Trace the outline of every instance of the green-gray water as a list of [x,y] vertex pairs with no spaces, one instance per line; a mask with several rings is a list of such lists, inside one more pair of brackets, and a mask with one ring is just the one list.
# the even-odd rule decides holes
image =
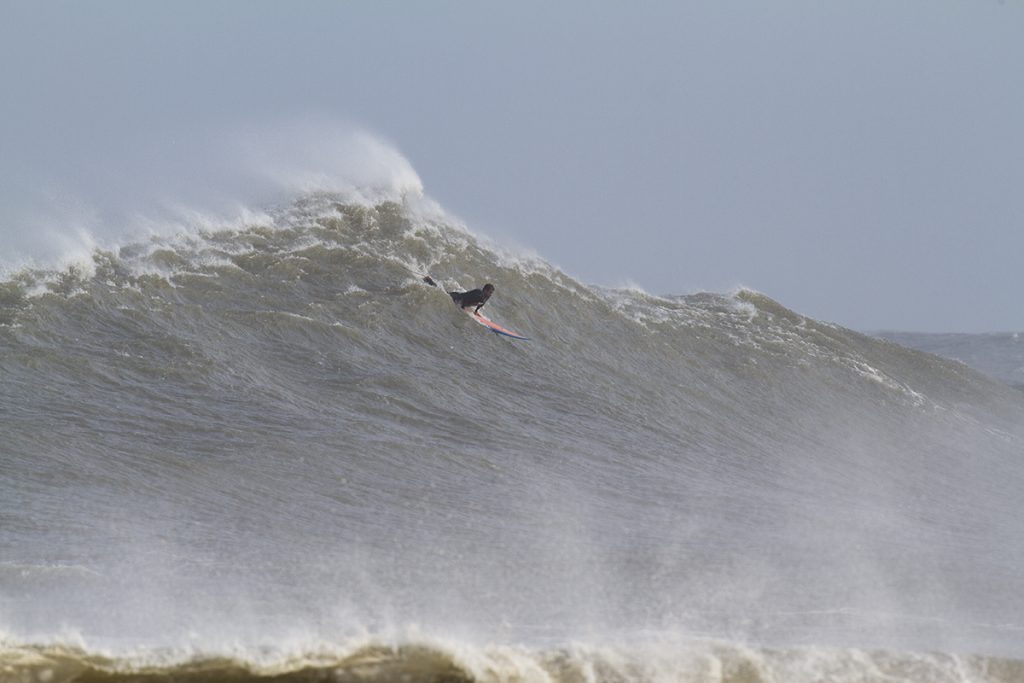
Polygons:
[[[801,316],[755,291],[666,297],[587,286],[546,263],[480,240],[442,215],[389,202],[363,206],[320,194],[305,198],[248,226],[198,229],[92,254],[91,262],[63,269],[17,271],[0,286],[0,681],[425,680],[620,681],[1022,681],[1024,547],[1024,395],[961,365]],[[427,272],[449,289],[497,285],[485,312],[532,341],[500,339],[458,312],[445,293],[419,281]]]

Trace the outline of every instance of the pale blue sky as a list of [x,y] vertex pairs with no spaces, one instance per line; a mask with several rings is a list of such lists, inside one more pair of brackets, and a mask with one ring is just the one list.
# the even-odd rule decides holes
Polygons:
[[1018,0],[659,2],[102,2],[46,3],[0,1],[0,243],[9,253],[28,243],[21,218],[27,196],[39,193],[73,205],[140,189],[112,181],[105,169],[141,167],[138,175],[172,186],[197,173],[184,149],[246,124],[311,116],[349,122],[389,140],[411,161],[429,194],[479,232],[529,248],[584,280],[609,285],[634,282],[657,294],[751,286],[808,315],[864,330],[977,331],[1024,330],[1024,5]]

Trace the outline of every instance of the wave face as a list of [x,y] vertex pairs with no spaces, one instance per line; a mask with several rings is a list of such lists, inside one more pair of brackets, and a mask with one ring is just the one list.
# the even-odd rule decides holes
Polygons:
[[[1024,395],[955,363],[800,316],[755,291],[667,297],[583,285],[538,258],[508,254],[437,214],[390,202],[366,206],[316,194],[243,227],[195,231],[92,254],[91,262],[58,271],[24,270],[0,285],[0,630],[0,676],[16,680],[440,680],[954,680],[1021,680],[1024,549],[1018,498],[1024,482]],[[520,343],[492,335],[453,308],[446,294],[419,281],[428,272],[449,290],[496,284],[488,315],[533,340]]]

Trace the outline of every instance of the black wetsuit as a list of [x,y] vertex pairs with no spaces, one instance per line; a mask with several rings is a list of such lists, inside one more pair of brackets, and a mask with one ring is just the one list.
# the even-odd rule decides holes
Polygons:
[[490,293],[478,288],[465,292],[449,292],[450,296],[456,304],[463,308],[476,307],[474,313],[478,311],[487,301],[490,297]]

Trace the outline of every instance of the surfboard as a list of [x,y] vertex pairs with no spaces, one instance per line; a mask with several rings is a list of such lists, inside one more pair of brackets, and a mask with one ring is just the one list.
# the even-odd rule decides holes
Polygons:
[[517,334],[501,326],[480,314],[468,309],[462,309],[469,315],[480,324],[486,327],[496,334],[509,337],[514,339],[525,340],[530,340],[527,337]]

